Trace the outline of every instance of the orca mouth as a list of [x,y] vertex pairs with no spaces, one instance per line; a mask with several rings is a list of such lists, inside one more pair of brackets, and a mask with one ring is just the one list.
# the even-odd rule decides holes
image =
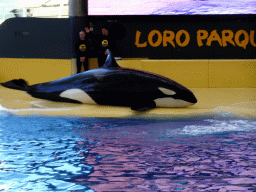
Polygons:
[[189,103],[193,104],[197,103],[197,100],[194,94],[189,90],[187,88],[177,89],[177,87],[166,88],[163,86],[164,87],[159,86],[158,89],[161,92],[159,96],[163,98],[173,98],[173,99],[185,101]]
[[172,98],[186,101],[186,102],[193,103],[193,104],[197,103],[197,100],[194,94],[191,92],[186,91],[184,94],[184,92],[182,93],[178,93],[172,96]]
[[194,104],[197,103],[197,100],[193,93],[192,94],[189,98],[189,99],[186,100],[187,102],[194,103]]

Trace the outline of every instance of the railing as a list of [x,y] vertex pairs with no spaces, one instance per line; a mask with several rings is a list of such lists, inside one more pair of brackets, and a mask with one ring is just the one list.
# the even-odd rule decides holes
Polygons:
[[14,17],[30,17],[51,18],[68,18],[69,16],[69,7],[68,0],[48,0],[42,4],[33,4],[35,5],[27,4],[22,5],[16,4],[10,4],[0,3],[0,24],[6,20],[6,19]]

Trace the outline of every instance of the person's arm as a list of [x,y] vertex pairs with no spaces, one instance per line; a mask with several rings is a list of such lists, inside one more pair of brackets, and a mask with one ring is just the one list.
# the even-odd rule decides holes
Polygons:
[[75,51],[76,55],[78,55],[79,47],[78,46],[78,42],[76,42],[75,45]]
[[108,48],[113,52],[115,52],[116,48],[116,39],[114,37],[110,36],[109,40],[109,44]]

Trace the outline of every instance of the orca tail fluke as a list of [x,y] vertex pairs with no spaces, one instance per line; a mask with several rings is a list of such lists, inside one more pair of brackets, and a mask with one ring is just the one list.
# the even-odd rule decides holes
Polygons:
[[26,90],[28,86],[27,82],[25,80],[21,79],[16,79],[3,83],[1,83],[1,85],[7,88],[19,90],[26,91]]

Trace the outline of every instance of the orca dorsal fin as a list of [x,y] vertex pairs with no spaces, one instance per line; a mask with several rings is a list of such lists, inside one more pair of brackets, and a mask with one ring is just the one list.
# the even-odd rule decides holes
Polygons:
[[119,65],[117,63],[111,50],[107,49],[108,53],[108,55],[103,66],[100,68],[119,68]]

